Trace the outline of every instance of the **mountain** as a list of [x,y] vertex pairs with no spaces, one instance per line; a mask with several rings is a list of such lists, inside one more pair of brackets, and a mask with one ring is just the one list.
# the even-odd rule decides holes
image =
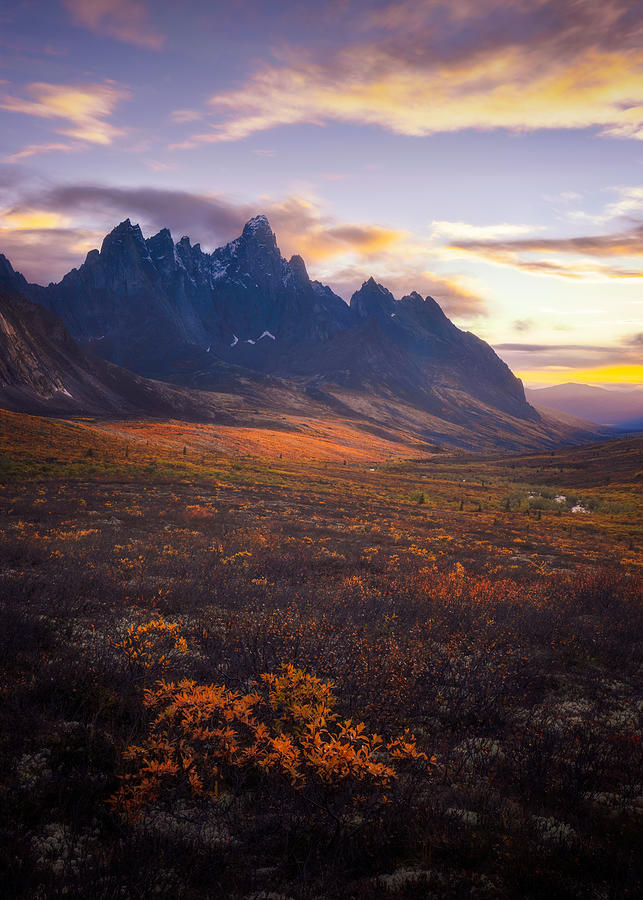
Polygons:
[[[192,405],[194,414],[212,415],[212,403],[204,402],[205,391],[225,395],[229,406],[239,399],[269,416],[287,409],[358,420],[372,430],[384,428],[463,447],[511,447],[548,446],[594,436],[586,424],[538,413],[527,401],[521,382],[485,342],[453,325],[433,298],[412,293],[399,300],[371,277],[347,304],[328,287],[310,279],[300,256],[283,259],[266,216],[251,218],[238,238],[209,254],[183,236],[176,244],[167,228],[146,240],[139,226],[125,220],[106,236],[100,250],[92,250],[78,269],[73,269],[58,284],[30,285],[0,254],[0,284],[11,293],[24,295],[59,318],[79,346],[74,349],[67,334],[59,333],[56,354],[64,347],[67,365],[62,365],[44,339],[53,324],[36,326],[37,314],[20,308],[29,328],[38,328],[42,363],[26,379],[24,388],[32,398],[45,394],[67,409],[69,400],[82,395],[81,370],[92,373],[89,382],[100,396],[87,397],[85,408],[129,411],[140,402],[131,400],[133,389],[151,391],[146,400],[179,407],[195,389],[202,392]],[[98,357],[120,367],[118,377],[140,378],[114,387],[115,369],[97,369]],[[148,378],[174,383],[176,394],[159,396],[159,385]],[[98,386],[110,383],[107,397]]]
[[567,383],[544,388],[526,390],[526,396],[533,405],[571,414],[584,419],[621,430],[643,430],[643,390],[609,390],[594,386],[572,383]]
[[175,245],[167,228],[146,241],[139,227],[126,220],[105,237],[101,249],[89,252],[83,265],[67,274],[60,283],[43,288],[15,282],[23,278],[14,273],[10,284],[59,315],[76,340],[101,356],[144,375],[167,377],[178,371],[195,371],[209,364],[214,356],[233,363],[269,371],[275,368],[269,346],[278,338],[283,346],[324,340],[349,324],[350,314],[344,302],[329,290],[310,282],[302,258],[282,259],[266,217],[258,216],[247,223],[240,237],[209,255],[185,236]]
[[284,376],[308,376],[350,385],[397,392],[431,409],[442,406],[450,389],[462,390],[515,416],[535,420],[538,414],[526,403],[521,384],[487,344],[453,326],[434,299],[413,294],[396,301],[390,292],[370,278],[352,298],[349,306],[322,283],[311,281],[301,257],[283,258],[267,219],[260,215],[248,222],[239,238],[209,254],[185,237],[175,244],[167,228],[145,241],[139,226],[125,220],[104,239],[101,249],[89,252],[84,264],[47,288],[27,284],[3,257],[0,261],[0,281],[56,312],[79,344],[113,362],[147,376],[170,378],[220,368],[221,363]]
[[93,414],[103,416],[139,415],[207,419],[214,420],[217,416],[212,396],[179,389],[173,386],[148,380],[84,352],[76,343],[58,318],[47,309],[20,296],[0,288],[0,406],[11,410],[60,415]]

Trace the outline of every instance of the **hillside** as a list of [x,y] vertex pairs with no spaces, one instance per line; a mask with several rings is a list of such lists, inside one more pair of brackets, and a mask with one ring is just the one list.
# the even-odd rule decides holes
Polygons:
[[17,295],[0,289],[0,404],[2,408],[61,416],[87,414],[108,417],[134,415],[192,418],[215,420],[216,404],[213,396],[185,390],[143,378],[83,351],[71,337],[59,319],[48,310]]

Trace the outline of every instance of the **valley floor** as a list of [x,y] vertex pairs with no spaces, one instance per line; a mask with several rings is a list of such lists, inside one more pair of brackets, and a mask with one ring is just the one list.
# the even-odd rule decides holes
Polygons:
[[375,434],[368,443],[339,422],[300,430],[212,429],[180,423],[65,422],[0,412],[0,771],[0,864],[8,897],[372,898],[632,898],[640,896],[639,852],[643,835],[641,660],[643,625],[641,597],[641,438],[516,456],[455,454]]

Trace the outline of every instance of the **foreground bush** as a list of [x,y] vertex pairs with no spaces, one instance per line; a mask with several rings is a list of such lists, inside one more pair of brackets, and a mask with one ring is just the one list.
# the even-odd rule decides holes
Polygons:
[[362,783],[384,787],[397,775],[397,767],[405,762],[428,761],[409,734],[386,742],[377,734],[367,735],[363,724],[343,719],[336,713],[332,685],[290,665],[283,665],[279,673],[262,673],[255,693],[241,694],[216,685],[201,685],[186,679],[177,684],[161,682],[145,691],[144,704],[153,713],[146,742],[128,747],[123,757],[132,763],[133,772],[123,776],[124,783],[113,802],[132,818],[137,817],[143,808],[159,798],[162,791],[186,789],[195,796],[218,800],[221,790],[250,781],[259,774],[283,776],[297,790],[312,782],[329,788],[356,788]]

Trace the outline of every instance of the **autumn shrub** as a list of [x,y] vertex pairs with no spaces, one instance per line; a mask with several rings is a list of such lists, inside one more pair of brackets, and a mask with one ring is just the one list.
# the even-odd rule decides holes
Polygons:
[[161,617],[154,619],[139,625],[132,624],[127,629],[125,636],[114,645],[123,652],[129,663],[147,670],[152,667],[161,668],[168,666],[172,653],[183,654],[187,652],[187,643],[180,630],[180,622],[167,622]]
[[367,735],[364,724],[343,718],[336,712],[332,685],[290,665],[283,665],[278,673],[263,673],[253,692],[244,694],[227,689],[224,685],[205,685],[186,679],[176,683],[161,682],[145,691],[144,704],[151,714],[148,732],[143,743],[125,748],[124,759],[130,764],[113,803],[133,819],[163,791],[186,790],[194,796],[217,801],[221,789],[238,782],[240,773],[244,783],[260,775],[283,778],[297,791],[312,782],[332,790],[349,784],[355,789],[360,785],[386,787],[397,775],[400,764],[419,763],[427,767],[430,762],[408,733],[387,742],[377,734]]

